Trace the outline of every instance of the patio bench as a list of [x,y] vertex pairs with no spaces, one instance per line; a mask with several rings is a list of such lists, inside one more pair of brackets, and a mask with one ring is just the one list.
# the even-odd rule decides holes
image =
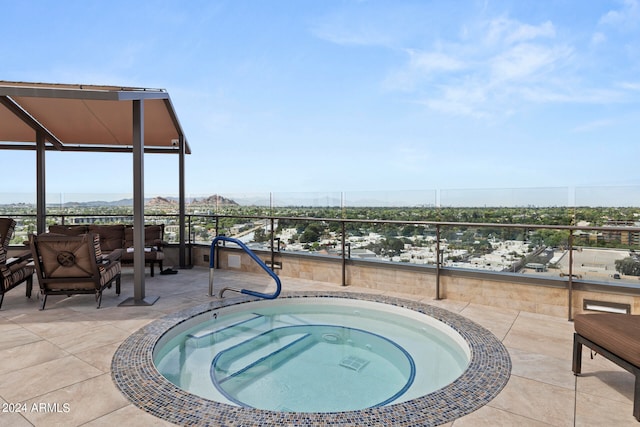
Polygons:
[[596,314],[577,314],[574,319],[574,337],[572,370],[575,375],[581,374],[582,346],[584,345],[631,373],[635,376],[635,380],[633,404],[633,415],[640,422],[640,315],[634,315],[603,313]]

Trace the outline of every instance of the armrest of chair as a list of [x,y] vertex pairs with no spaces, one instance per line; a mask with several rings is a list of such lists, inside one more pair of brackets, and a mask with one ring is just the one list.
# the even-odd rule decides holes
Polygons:
[[25,261],[27,261],[32,259],[32,255],[30,251],[26,251],[28,252],[23,252],[17,255],[11,256],[8,260],[7,265],[12,264],[19,263]]
[[123,251],[123,249],[116,249],[114,250],[108,254],[102,256],[102,262],[108,264],[119,261],[122,255]]
[[147,241],[146,240],[145,245],[146,247],[150,247],[158,251],[162,251],[164,246],[168,246],[168,242],[164,241],[160,239],[155,239]]

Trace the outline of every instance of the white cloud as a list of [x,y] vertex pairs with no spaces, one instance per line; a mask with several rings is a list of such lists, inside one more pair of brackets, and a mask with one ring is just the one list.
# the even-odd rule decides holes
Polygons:
[[593,130],[602,128],[606,127],[610,127],[614,125],[615,121],[611,119],[600,119],[602,120],[597,120],[578,126],[573,129],[573,132],[581,133],[584,132],[589,132]]
[[622,9],[616,10],[611,10],[601,17],[599,23],[605,25],[610,25],[617,28],[634,28],[640,26],[640,5],[638,0],[624,0]]
[[[403,68],[391,74],[386,83],[392,89],[412,91],[420,98],[418,102],[433,110],[455,115],[461,115],[485,119],[497,115],[502,117],[513,114],[524,100],[536,102],[557,102],[558,94],[554,100],[550,95],[562,90],[562,75],[571,63],[574,55],[573,48],[556,39],[556,28],[550,20],[537,25],[524,23],[503,16],[473,25],[467,24],[458,33],[459,40],[438,39],[431,50],[405,49],[408,59]],[[541,87],[545,97],[534,98],[529,95]],[[571,98],[567,93],[565,99]]]
[[408,51],[410,58],[410,67],[416,70],[428,73],[436,71],[456,71],[466,68],[465,62],[453,56],[440,52],[422,52],[411,49]]
[[455,56],[436,51],[430,52],[426,52],[413,49],[406,49],[409,58],[408,63],[404,64],[402,68],[390,74],[385,81],[384,86],[389,90],[412,91],[423,82],[433,78],[437,78],[444,73],[451,73],[463,70],[469,66],[463,60]]
[[521,25],[508,37],[508,41],[513,42],[526,41],[535,39],[541,37],[554,38],[556,35],[556,31],[554,25],[549,21],[547,21],[542,24],[538,26],[534,26],[526,24]]
[[421,103],[431,109],[445,113],[463,116],[469,116],[477,118],[486,118],[489,114],[486,110],[486,102],[489,95],[489,88],[480,84],[467,84],[458,86],[454,85],[446,86],[441,87],[439,93],[424,99]]
[[340,45],[363,46],[390,46],[394,41],[396,36],[393,31],[389,29],[389,21],[384,19],[376,8],[369,9],[364,6],[358,9],[360,13],[355,14],[351,11],[338,11],[319,18],[310,27],[310,31],[314,36],[326,41]]
[[623,89],[636,91],[640,91],[640,82],[623,82],[617,85]]
[[[499,118],[514,114],[528,104],[563,103],[584,103],[588,104],[618,102],[626,100],[624,90],[636,90],[632,83],[612,88],[610,79],[603,78],[598,73],[600,67],[599,58],[588,58],[588,54],[581,50],[582,44],[594,46],[606,42],[609,36],[605,28],[599,28],[588,38],[581,40],[568,27],[559,29],[550,18],[537,23],[524,22],[504,14],[482,20],[464,20],[458,27],[434,32],[437,36],[411,40],[411,47],[396,38],[390,43],[392,30],[385,36],[384,27],[367,25],[367,20],[357,20],[353,26],[337,18],[322,33],[316,28],[316,34],[335,43],[358,45],[378,45],[405,54],[405,61],[387,74],[383,84],[387,90],[404,92],[415,98],[415,102],[442,113],[480,118]],[[638,13],[638,0],[624,0],[623,7],[604,15],[600,23],[631,22]]]
[[592,44],[597,45],[604,43],[607,39],[606,35],[602,32],[597,32],[592,35],[591,42]]
[[[395,72],[395,76],[403,76],[403,89],[410,88],[418,99],[417,102],[432,110],[448,114],[487,119],[500,119],[511,115],[531,104],[554,104],[563,103],[586,104],[609,104],[629,101],[630,97],[625,92],[640,90],[640,84],[627,82],[616,86],[611,80],[609,70],[602,79],[599,73],[600,63],[586,57],[581,48],[580,39],[558,39],[558,31],[551,21],[533,25],[505,17],[500,17],[472,25],[465,23],[463,31],[457,33],[459,38],[455,40],[438,39],[432,50],[407,50],[408,58],[403,69]],[[607,37],[603,31],[592,35],[591,43],[605,41]],[[626,2],[626,11],[634,11],[638,1]],[[586,38],[583,43],[588,44],[590,40]]]
[[554,46],[550,47],[534,44],[524,43],[517,45],[489,60],[493,78],[499,81],[521,79],[526,79],[532,77],[538,77],[571,56],[571,48],[560,46],[556,47]]
[[386,37],[383,33],[377,32],[372,29],[363,28],[357,29],[331,28],[326,27],[322,28],[317,28],[313,29],[313,33],[318,37],[325,40],[339,45],[374,46],[385,46],[390,44],[390,39]]
[[509,45],[521,42],[525,42],[539,38],[554,38],[556,34],[554,25],[549,20],[539,25],[534,25],[526,24],[504,17],[499,17],[488,22],[486,34],[484,40],[490,45]]
[[559,83],[554,86],[550,85],[539,84],[518,88],[519,98],[527,101],[539,103],[569,103],[592,104],[604,104],[621,102],[623,99],[623,93],[617,90],[580,87],[560,87]]

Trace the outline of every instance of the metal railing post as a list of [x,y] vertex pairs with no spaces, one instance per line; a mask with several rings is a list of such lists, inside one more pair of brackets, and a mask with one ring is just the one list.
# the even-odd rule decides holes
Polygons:
[[192,220],[191,215],[187,215],[186,218],[188,222],[188,227],[187,225],[188,231],[189,240],[188,243],[188,265],[191,266],[193,265],[192,260],[192,255],[193,245],[195,242],[195,237],[192,243],[191,238],[191,224]]
[[570,229],[568,238],[569,250],[569,270],[568,293],[568,320],[571,321],[573,320],[572,312],[573,276],[573,233]]
[[[215,220],[215,236],[218,237],[219,235],[219,217],[216,213]],[[219,252],[217,252],[211,251],[211,252],[210,256],[214,256],[216,257],[215,261],[215,265],[219,268]],[[210,259],[211,263],[212,259]]]
[[275,258],[274,245],[275,241],[274,219],[272,216],[270,219],[270,232],[271,252],[271,270],[274,271],[275,269]]
[[341,221],[341,243],[342,249],[341,247],[342,259],[342,286],[347,286],[346,279],[346,225],[344,221]]
[[440,274],[441,263],[440,240],[440,226],[436,224],[436,282],[435,299],[440,301]]

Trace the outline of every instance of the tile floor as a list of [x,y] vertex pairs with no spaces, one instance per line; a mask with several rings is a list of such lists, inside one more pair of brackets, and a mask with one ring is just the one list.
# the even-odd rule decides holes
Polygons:
[[[167,314],[208,301],[208,268],[195,268],[190,270],[180,270],[178,274],[146,278],[146,296],[161,296],[154,305],[147,307],[118,307],[119,303],[133,295],[133,270],[124,269],[122,294],[117,298],[113,289],[105,292],[101,309],[96,310],[93,296],[49,297],[46,309],[39,312],[37,298],[26,299],[21,287],[6,294],[0,316],[0,426],[161,426],[170,424],[146,413],[129,403],[112,382],[110,374],[111,358],[121,342],[140,327]],[[583,375],[575,378],[571,371],[571,357],[573,324],[565,319],[529,313],[506,308],[498,309],[460,301],[424,299],[420,302],[436,305],[462,315],[492,331],[507,347],[513,363],[512,375],[505,389],[486,406],[447,425],[451,427],[512,425],[527,426],[639,426],[632,414],[633,376],[600,356],[591,359],[589,350],[583,351]],[[216,270],[216,286],[247,287],[258,290],[272,286],[267,276]],[[288,290],[340,290],[366,292],[363,288],[342,287],[325,283],[283,278],[283,287]],[[388,293],[393,296],[411,299],[416,296]]]

